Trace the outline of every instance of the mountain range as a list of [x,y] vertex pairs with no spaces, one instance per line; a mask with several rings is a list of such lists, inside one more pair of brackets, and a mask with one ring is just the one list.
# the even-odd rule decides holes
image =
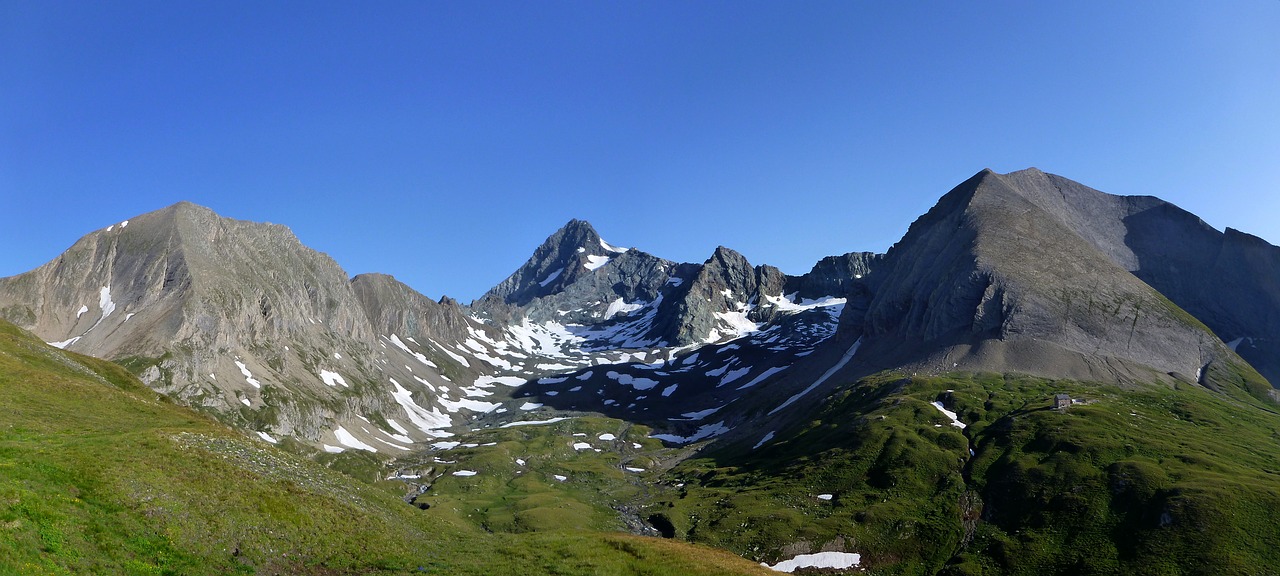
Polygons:
[[[520,429],[522,448],[585,422],[620,423],[615,431],[590,430],[611,449],[578,435],[563,439],[575,459],[585,449],[615,458],[607,483],[628,496],[589,503],[630,531],[680,537],[764,562],[910,573],[1101,572],[1133,569],[1165,549],[1166,531],[1218,529],[1247,535],[1248,543],[1197,544],[1166,567],[1185,574],[1208,570],[1225,555],[1247,567],[1266,565],[1280,542],[1278,530],[1224,519],[1195,492],[1208,470],[1248,485],[1252,504],[1280,502],[1274,436],[1280,376],[1280,248],[1237,230],[1220,231],[1158,197],[1110,195],[1058,176],[1029,169],[1002,175],[985,169],[948,192],[883,254],[856,252],[824,258],[796,277],[720,246],[702,263],[679,263],[606,242],[588,222],[573,219],[547,239],[518,270],[470,305],[428,298],[384,273],[350,276],[329,257],[303,246],[285,226],[231,220],[187,202],[94,230],[44,267],[0,280],[0,316],[57,348],[117,362],[157,392],[260,440],[314,459],[363,457],[392,468],[416,501],[478,498],[476,485],[458,485],[469,462],[485,462]],[[1110,404],[1162,408],[1152,430],[1188,420],[1230,431],[1229,421],[1249,422],[1250,447],[1223,449],[1199,463],[1110,420]],[[1095,567],[1062,547],[1082,546],[1089,537],[1106,539],[1113,553]],[[1057,524],[1086,511],[1095,515],[1075,532]],[[502,472],[514,478],[529,459],[509,456]],[[1075,399],[1068,409],[1044,410],[1055,393]],[[1151,490],[1124,503],[1117,496],[1145,481]],[[1059,499],[1072,491],[1092,496],[1074,504]],[[845,489],[811,487],[815,477]],[[1249,481],[1223,472],[1241,465]],[[898,508],[894,498],[932,512]],[[798,487],[831,491],[802,497]],[[634,469],[645,487],[625,480]],[[1192,434],[1182,449],[1201,446]],[[632,429],[648,432],[623,443]]]

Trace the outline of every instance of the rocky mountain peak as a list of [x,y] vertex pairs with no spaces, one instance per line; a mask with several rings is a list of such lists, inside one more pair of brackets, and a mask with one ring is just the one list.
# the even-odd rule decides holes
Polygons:
[[473,309],[494,318],[507,319],[521,307],[528,305],[536,299],[561,292],[581,278],[593,275],[612,260],[627,253],[625,249],[615,247],[605,242],[587,221],[573,219],[546,239],[534,252],[530,259],[509,277],[472,304]]

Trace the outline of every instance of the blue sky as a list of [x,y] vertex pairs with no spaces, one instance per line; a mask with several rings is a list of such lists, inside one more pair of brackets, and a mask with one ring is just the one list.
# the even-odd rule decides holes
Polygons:
[[1035,166],[1111,193],[1157,195],[1196,213],[1218,229],[1230,226],[1280,243],[1280,1],[1222,2],[645,2],[4,2],[0,11],[0,276],[20,273],[46,262],[94,229],[186,199],[210,207],[226,217],[286,224],[309,246],[332,255],[348,273],[389,272],[429,296],[472,300],[516,269],[542,240],[571,218],[589,219],[608,241],[679,261],[703,262],[719,244],[790,273],[803,273],[821,256],[859,250],[884,251],[947,190],[986,166],[1004,172]]

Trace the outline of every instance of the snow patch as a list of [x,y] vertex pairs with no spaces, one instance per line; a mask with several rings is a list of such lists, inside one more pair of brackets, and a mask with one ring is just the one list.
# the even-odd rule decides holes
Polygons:
[[627,374],[623,374],[613,371],[608,371],[606,375],[620,384],[630,386],[639,391],[647,390],[653,388],[659,384],[659,381],[641,377],[637,377]]
[[477,475],[477,471],[467,470],[459,470],[452,473],[453,476],[462,477],[469,477]]
[[717,423],[701,426],[692,436],[684,437],[672,434],[656,434],[651,437],[673,443],[680,444],[685,444],[695,442],[704,439],[721,435],[731,430],[722,421]]
[[377,452],[377,449],[360,441],[344,428],[340,426],[333,432],[339,443],[347,447],[373,452]]
[[552,272],[543,280],[539,282],[540,286],[545,287],[559,277],[563,271],[563,268],[559,268]]
[[50,345],[60,349],[64,349],[68,346],[73,344],[82,337],[78,336],[67,340],[59,342],[46,342]]
[[794,301],[797,293],[785,296],[781,295],[776,297],[768,296],[765,297],[766,301],[773,305],[778,311],[789,312],[797,312],[821,308],[838,306],[843,307],[847,301],[845,298],[838,298],[830,296],[825,296],[815,300],[803,299],[799,302]]
[[394,420],[387,417],[386,421],[390,427],[391,427],[401,434],[406,435],[409,433],[407,429]]
[[726,385],[746,375],[751,371],[752,367],[749,366],[728,372],[721,380],[717,387]]
[[952,421],[951,424],[959,428],[963,429],[967,426],[958,419],[957,413],[946,409],[940,401],[933,401],[931,404],[945,415]]
[[421,431],[436,436],[441,434],[434,430],[452,426],[452,421],[450,417],[434,408],[430,411],[420,406],[413,400],[411,392],[403,387],[393,379],[389,379],[393,387],[392,393],[393,397],[404,410],[411,423]]
[[616,440],[616,435],[609,433],[603,433],[598,436],[598,439],[604,441],[611,441]]
[[279,442],[273,437],[266,432],[258,431],[255,433],[263,440],[269,443],[273,444],[277,444]]
[[694,421],[701,420],[727,406],[728,404],[694,412],[681,413],[685,420]]
[[535,410],[544,406],[543,404],[530,402],[526,402],[520,406],[519,409],[525,411],[530,411]]
[[510,387],[517,387],[522,385],[527,381],[523,378],[515,376],[479,376],[474,383],[475,386],[482,386],[490,384],[501,384]]
[[767,443],[775,437],[776,431],[770,431],[756,444],[754,445],[752,449],[757,449],[763,445]]
[[777,367],[773,367],[768,369],[749,382],[737,388],[736,390],[743,390],[751,387],[763,381],[769,377],[786,369],[786,366],[781,366]]
[[89,311],[89,309],[86,305],[82,305],[82,307],[78,310],[76,316],[78,320],[81,316]]
[[607,264],[611,259],[610,257],[593,255],[587,255],[588,262],[584,263],[584,267],[589,270],[593,271]]
[[818,568],[845,569],[860,565],[860,554],[839,552],[818,552],[820,553],[798,555],[788,560],[782,561],[775,565],[761,564],[775,571],[791,573],[800,568]]
[[[410,350],[404,342],[400,340],[396,334],[391,334],[388,339],[399,348],[418,359],[422,363],[432,368],[438,369],[438,366],[429,360],[422,354]],[[414,340],[409,337],[410,342]]]
[[624,253],[628,251],[628,248],[623,248],[615,247],[609,244],[602,239],[600,241],[601,247],[610,252],[617,253]]
[[100,289],[100,296],[99,305],[102,312],[101,318],[105,319],[108,316],[115,310],[116,306],[110,295],[110,287],[105,286]]
[[254,378],[251,372],[243,362],[237,360],[233,363],[237,365],[241,372],[245,376],[247,383],[248,383],[256,388],[261,388],[261,382]]
[[604,314],[604,318],[608,319],[618,314],[627,315],[646,306],[649,302],[626,303],[623,298],[618,298],[611,303]]
[[343,387],[350,387],[345,381],[342,376],[335,372],[322,369],[319,374],[320,377],[325,384],[331,387],[334,387],[340,383]]
[[521,426],[540,425],[550,424],[570,419],[567,417],[558,417],[545,420],[512,422],[501,425],[500,428],[509,428]]
[[[745,311],[731,311],[729,312],[718,312],[713,315],[730,331],[733,336],[738,337],[760,330],[760,325],[750,320]],[[715,335],[715,341],[720,339],[719,331],[713,330],[711,335]],[[713,341],[709,335],[708,341]]]

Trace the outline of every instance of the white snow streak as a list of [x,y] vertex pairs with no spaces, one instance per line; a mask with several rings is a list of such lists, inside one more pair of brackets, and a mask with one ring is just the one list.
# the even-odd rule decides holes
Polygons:
[[550,273],[545,279],[539,282],[541,286],[545,287],[559,277],[563,271],[563,268],[559,268]]
[[791,573],[800,568],[821,568],[844,569],[860,565],[860,554],[839,552],[820,552],[813,554],[803,554],[771,566],[767,564],[761,564],[775,571]]
[[235,363],[239,368],[241,372],[245,377],[248,383],[256,388],[261,388],[261,382],[254,378],[251,372],[243,362],[236,360]]
[[756,444],[754,445],[752,449],[757,449],[763,445],[767,443],[774,438],[776,431],[770,431]]
[[[407,346],[396,334],[391,334],[389,338],[388,338],[392,343],[405,352],[412,355],[425,365],[429,367],[438,369],[438,366],[426,358],[423,354],[412,351]],[[414,339],[410,338],[411,342]]]
[[67,340],[59,342],[46,342],[50,345],[60,349],[64,349],[68,346],[73,344],[82,337],[78,336]]
[[672,434],[656,434],[651,437],[670,442],[680,444],[685,444],[695,442],[707,438],[718,436],[731,431],[722,421],[714,424],[705,425],[701,427],[692,435],[688,437],[683,437]]
[[101,318],[105,319],[108,316],[115,310],[116,306],[111,297],[109,287],[105,286],[100,289],[100,298],[99,303],[102,314]]
[[786,366],[779,366],[770,368],[749,382],[737,388],[737,390],[742,390],[753,386],[761,382],[771,376],[786,369]]
[[768,415],[772,415],[790,405],[823,383],[846,365],[854,357],[861,344],[862,340],[860,337],[842,357],[839,362],[827,371],[816,381],[804,390],[793,396],[781,405],[769,412]]
[[360,441],[344,428],[340,426],[333,432],[339,443],[347,447],[373,452],[377,452],[377,449]]
[[624,253],[628,251],[628,248],[623,248],[615,247],[609,244],[602,239],[600,239],[600,243],[602,247],[607,251],[617,253]]
[[963,429],[967,426],[958,419],[957,413],[946,409],[940,401],[933,401],[931,404],[945,415],[952,421],[951,424],[959,428]]
[[558,417],[550,419],[535,421],[525,421],[511,422],[500,426],[500,428],[508,428],[520,426],[537,425],[551,424],[569,419],[568,417]]
[[420,406],[413,400],[411,392],[403,387],[393,379],[389,379],[394,387],[392,393],[394,398],[403,408],[411,423],[421,431],[434,435],[439,436],[435,430],[452,426],[452,421],[449,416],[440,412],[436,408],[429,411]]

